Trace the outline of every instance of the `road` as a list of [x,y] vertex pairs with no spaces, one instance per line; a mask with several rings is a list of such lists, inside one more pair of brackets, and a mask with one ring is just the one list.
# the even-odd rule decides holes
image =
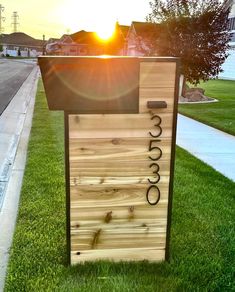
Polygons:
[[35,65],[35,62],[28,61],[22,60],[17,60],[1,59],[0,57],[0,116],[21,86],[32,70]]

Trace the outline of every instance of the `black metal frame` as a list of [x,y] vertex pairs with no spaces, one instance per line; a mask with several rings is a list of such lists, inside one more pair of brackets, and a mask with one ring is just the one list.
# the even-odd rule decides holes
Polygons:
[[176,145],[177,121],[178,106],[179,88],[180,66],[180,60],[179,58],[175,58],[176,66],[175,82],[174,103],[173,113],[172,130],[172,135],[171,152],[170,173],[169,191],[168,204],[167,228],[166,245],[165,260],[169,262],[170,260],[170,238],[172,215],[173,192],[174,178],[175,157]]
[[[169,262],[170,258],[170,250],[169,252],[170,244],[171,217],[172,213],[173,190],[174,176],[175,154],[176,140],[177,118],[178,105],[179,85],[179,77],[180,73],[179,70],[180,62],[179,58],[161,58],[154,57],[150,58],[138,58],[139,62],[172,62],[176,63],[175,85],[174,98],[173,118],[172,125],[172,137],[171,150],[170,173],[169,191],[168,202],[167,229],[166,235],[165,256],[165,260]],[[65,169],[66,191],[66,226],[67,244],[68,264],[71,265],[71,248],[70,215],[70,174],[69,151],[69,115],[77,113],[74,111],[65,111],[64,114],[64,130],[65,146]]]
[[71,234],[70,229],[71,231],[70,222],[70,195],[70,171],[69,152],[69,116],[68,112],[64,112],[64,135],[65,155],[65,174],[66,194],[66,231],[67,245],[67,249],[68,265],[72,264],[71,263]]

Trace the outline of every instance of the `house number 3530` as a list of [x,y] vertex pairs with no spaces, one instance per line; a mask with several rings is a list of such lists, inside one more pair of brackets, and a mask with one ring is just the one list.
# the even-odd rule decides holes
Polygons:
[[154,126],[155,128],[154,132],[149,132],[150,135],[152,139],[150,139],[149,144],[149,150],[150,154],[149,158],[151,162],[149,166],[154,176],[152,179],[148,178],[148,183],[149,181],[150,185],[147,190],[146,195],[147,202],[151,205],[157,205],[160,199],[160,191],[157,185],[157,184],[160,180],[160,176],[159,172],[160,168],[159,164],[157,163],[158,161],[162,156],[162,150],[157,146],[159,142],[161,142],[162,141],[158,138],[161,136],[162,132],[161,124],[162,120],[161,119],[158,115],[155,115],[150,118],[155,122]]

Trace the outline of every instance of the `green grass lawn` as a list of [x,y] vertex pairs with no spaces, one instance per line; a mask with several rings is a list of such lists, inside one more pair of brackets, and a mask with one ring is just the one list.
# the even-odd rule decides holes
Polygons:
[[211,80],[205,83],[201,83],[198,87],[205,88],[205,95],[215,98],[220,101],[216,103],[206,104],[185,104],[179,105],[179,112],[185,115],[193,118],[214,127],[231,134],[235,136],[235,81],[221,80]]
[[5,291],[66,291],[102,292],[125,291],[165,291],[235,291],[235,184],[181,149],[177,149],[172,223],[171,250],[171,263],[150,264],[146,262],[117,264],[105,262],[88,263],[71,267],[66,266],[65,200],[64,177],[63,114],[56,112],[49,112],[46,105],[44,93],[40,82],[36,103],[32,129],[28,152],[28,156],[15,235],[10,255]]

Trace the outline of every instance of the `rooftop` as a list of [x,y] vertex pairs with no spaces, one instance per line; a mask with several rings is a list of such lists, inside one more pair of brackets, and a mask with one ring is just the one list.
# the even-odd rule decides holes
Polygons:
[[42,46],[43,44],[43,40],[34,39],[34,38],[22,32],[17,32],[9,34],[4,34],[0,35],[0,42],[4,44],[14,44],[30,46]]
[[159,25],[155,23],[145,22],[138,22],[134,21],[133,20],[132,25],[134,28],[137,35],[141,36],[147,33],[152,32],[157,29]]
[[91,44],[98,43],[99,40],[98,39],[96,35],[96,33],[92,32],[88,32],[84,30],[82,30],[80,31],[75,33],[70,35],[70,36],[74,42],[82,44]]

